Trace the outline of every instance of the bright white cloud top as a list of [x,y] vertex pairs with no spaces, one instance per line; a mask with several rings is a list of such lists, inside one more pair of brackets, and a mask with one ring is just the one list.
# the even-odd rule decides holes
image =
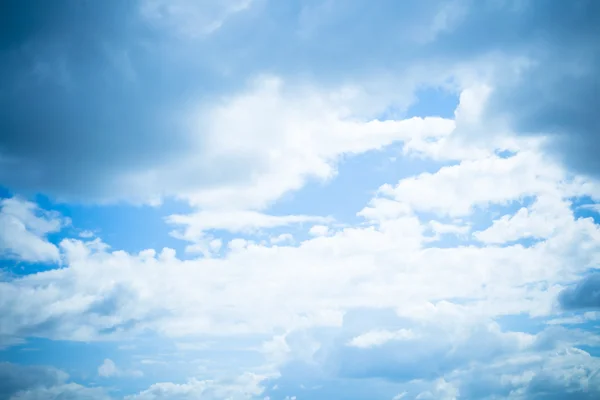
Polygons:
[[[64,2],[32,11],[9,1],[7,9],[14,21],[1,50],[7,95],[0,96],[1,115],[0,182],[5,194],[0,204],[0,399],[29,399],[593,399],[600,396],[600,188],[598,163],[591,153],[600,146],[598,125],[590,113],[590,88],[597,88],[598,43],[591,43],[600,9],[594,1],[550,2],[546,10],[534,1],[434,1],[372,4],[359,1],[273,2],[256,0],[231,2],[157,1],[89,3]],[[554,54],[569,48],[571,61]]]

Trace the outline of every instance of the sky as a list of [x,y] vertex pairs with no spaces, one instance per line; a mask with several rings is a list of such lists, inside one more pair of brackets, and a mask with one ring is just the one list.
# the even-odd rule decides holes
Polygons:
[[600,132],[598,113],[600,80],[600,2],[593,0],[219,0],[28,0],[5,0],[0,3],[0,399],[15,400],[315,400],[598,399],[600,394]]

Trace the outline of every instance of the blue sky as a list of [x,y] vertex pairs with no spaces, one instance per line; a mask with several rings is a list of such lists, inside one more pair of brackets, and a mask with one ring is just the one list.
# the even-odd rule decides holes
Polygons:
[[458,0],[388,1],[337,0],[279,1],[264,0],[8,1],[0,9],[0,399],[180,400],[422,399],[595,399],[600,397],[600,128],[596,116],[600,83],[600,3],[592,0]]

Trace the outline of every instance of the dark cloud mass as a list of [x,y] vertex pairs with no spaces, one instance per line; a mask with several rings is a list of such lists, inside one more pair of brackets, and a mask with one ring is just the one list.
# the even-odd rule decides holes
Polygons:
[[203,130],[190,133],[185,114],[194,103],[214,103],[221,95],[242,90],[248,79],[262,73],[273,73],[292,80],[300,77],[325,85],[360,81],[385,73],[392,77],[415,65],[444,66],[466,65],[487,55],[525,58],[528,63],[518,75],[500,67],[492,80],[496,89],[487,110],[491,117],[503,116],[517,131],[526,134],[550,133],[555,137],[549,148],[574,169],[600,177],[598,106],[600,54],[600,2],[593,0],[465,0],[453,2],[434,0],[408,2],[382,1],[375,5],[364,1],[297,2],[257,1],[246,11],[236,13],[215,32],[185,37],[186,15],[204,15],[201,11],[173,16],[159,7],[158,20],[143,15],[143,1],[7,1],[1,3],[0,19],[0,184],[16,191],[40,191],[53,196],[77,199],[152,197],[217,182],[225,177],[243,179],[248,168],[220,165],[215,168],[180,161],[189,157],[203,161]]
[[600,273],[594,273],[582,279],[575,285],[564,290],[559,296],[559,301],[563,308],[570,310],[584,309],[595,310],[600,310]]
[[549,146],[551,151],[558,156],[572,169],[600,178],[600,120],[598,116],[600,93],[600,2],[592,0],[529,2],[527,14],[531,22],[528,48],[523,53],[532,60],[532,64],[524,69],[515,79],[499,80],[496,92],[492,98],[490,113],[501,114],[507,118],[517,132],[525,134],[550,134],[555,137]]
[[91,388],[74,383],[68,383],[68,375],[64,372],[58,369],[51,367],[32,365],[34,366],[24,366],[6,362],[0,362],[0,399],[21,400],[40,400],[44,399],[63,400],[111,400],[102,388]]
[[5,399],[9,398],[13,394],[23,390],[39,387],[53,386],[65,382],[68,376],[63,372],[54,368],[34,366],[21,366],[5,362],[0,363],[0,398]]

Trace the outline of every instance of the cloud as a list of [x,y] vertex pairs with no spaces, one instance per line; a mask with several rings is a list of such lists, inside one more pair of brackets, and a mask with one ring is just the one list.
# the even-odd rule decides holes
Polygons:
[[594,100],[600,87],[600,80],[596,72],[600,62],[600,45],[592,38],[600,34],[596,18],[600,10],[599,5],[593,1],[582,0],[571,2],[555,2],[541,8],[535,1],[524,2],[514,14],[519,40],[524,40],[525,46],[519,46],[514,42],[507,43],[506,50],[511,51],[508,45],[514,46],[514,52],[529,52],[526,56],[528,60],[525,66],[509,77],[502,75],[495,80],[496,86],[488,111],[489,115],[500,116],[507,119],[514,130],[527,134],[549,134],[555,137],[547,146],[572,168],[598,177],[599,166],[596,155],[599,144],[597,139],[600,126],[594,116]]
[[[568,330],[548,329],[535,334],[502,330],[498,324],[469,316],[469,312],[456,314],[456,307],[444,309],[438,316],[419,324],[403,318],[373,318],[373,310],[346,317],[343,326],[326,331],[313,329],[309,334],[322,345],[308,360],[288,359],[280,369],[281,375],[269,382],[279,390],[266,393],[291,393],[301,385],[314,388],[304,393],[312,398],[327,398],[328,393],[335,393],[345,398],[355,399],[372,398],[376,392],[378,398],[391,398],[401,392],[405,398],[491,398],[529,398],[553,393],[559,398],[569,398],[568,395],[592,398],[600,392],[600,382],[594,373],[600,366],[598,358],[573,346],[594,346],[597,340],[591,332],[575,340]],[[344,338],[351,336],[354,330],[377,327],[399,325],[412,328],[419,333],[410,340],[390,340],[380,346],[351,348]],[[287,340],[291,355],[302,350],[290,336]],[[367,386],[371,392],[371,397],[362,390]],[[547,340],[561,338],[570,340]]]
[[[531,206],[520,208],[515,214],[509,215],[505,215],[498,219],[489,227],[483,231],[475,232],[474,235],[477,239],[487,243],[503,243],[517,240],[523,238],[544,239],[551,236],[563,227],[569,224],[573,219],[570,202],[563,198],[556,197],[551,196],[538,196],[536,200]],[[554,216],[549,219],[549,215]]]
[[371,331],[358,336],[351,339],[348,343],[349,346],[360,348],[367,348],[380,346],[390,341],[401,340],[409,340],[414,338],[413,331],[402,329],[397,331],[377,330]]
[[109,377],[115,375],[118,371],[117,367],[116,366],[113,361],[109,359],[105,359],[103,363],[98,367],[98,375],[104,377]]
[[[104,202],[121,200],[157,204],[167,196],[188,202],[194,211],[167,217],[174,236],[190,243],[186,250],[204,255],[182,259],[171,249],[149,249],[136,253],[110,249],[102,240],[66,239],[57,247],[48,238],[68,221],[19,198],[3,200],[0,215],[0,251],[12,261],[59,262],[63,268],[0,280],[0,339],[9,347],[29,337],[78,341],[131,340],[147,335],[181,343],[210,343],[210,352],[229,339],[254,343],[243,350],[265,364],[237,377],[230,367],[246,361],[237,352],[226,373],[212,352],[197,357],[179,381],[156,383],[128,399],[195,398],[392,398],[402,392],[404,398],[596,398],[600,390],[598,358],[580,348],[598,347],[598,338],[585,331],[597,318],[578,311],[597,308],[597,274],[580,277],[600,262],[600,229],[592,218],[580,218],[572,208],[580,199],[600,201],[598,178],[598,133],[594,96],[598,91],[598,5],[590,0],[563,2],[461,0],[450,3],[436,0],[401,2],[384,0],[376,7],[365,1],[279,2],[271,0],[210,2],[146,0],[128,3],[110,1],[24,4],[11,0],[1,24],[9,28],[0,41],[0,130],[0,184],[20,194],[40,193],[65,201]],[[357,215],[358,223],[327,230],[328,218],[297,213],[278,214],[268,209],[286,194],[314,181],[332,180],[344,158],[401,145],[404,162],[427,163],[424,173],[405,172],[385,183]],[[6,364],[0,368],[0,398],[107,398],[106,391],[74,384],[62,370]],[[454,118],[406,117],[418,91],[431,89],[460,96]],[[130,378],[137,374],[106,358],[97,371],[103,378]],[[292,235],[299,224],[307,224],[309,236]],[[512,318],[523,324],[507,329],[502,322]],[[177,365],[160,359],[152,367]],[[556,297],[568,316],[555,308]]]
[[17,197],[0,199],[0,253],[6,258],[29,262],[57,262],[59,258],[59,249],[47,240],[47,234],[58,232],[69,221],[62,218],[58,213],[48,212],[40,209],[36,204]]
[[111,399],[102,388],[90,388],[73,383],[66,383],[68,384],[30,389],[15,393],[9,400],[28,400],[51,399],[80,400],[78,399],[93,400],[109,400]]
[[68,382],[69,377],[65,372],[51,367],[35,366],[22,366],[15,364],[5,362],[0,364],[0,397],[12,400],[26,400],[49,399],[58,398],[68,400],[72,399],[109,400],[109,397],[104,390],[97,388],[89,388],[73,383]]
[[309,230],[309,234],[313,236],[325,236],[329,233],[329,229],[327,226],[323,225],[313,225]]
[[591,273],[591,274],[583,278],[573,286],[565,289],[559,294],[559,301],[562,307],[568,310],[579,309],[600,309],[600,274],[596,273]]
[[187,383],[179,384],[168,382],[154,384],[147,389],[135,395],[126,396],[124,400],[153,400],[172,399],[189,400],[201,398],[209,400],[230,399],[234,400],[243,399],[251,399],[256,398],[261,394],[263,390],[261,382],[265,377],[250,373],[246,373],[233,380],[218,382],[217,381],[190,379]]
[[[376,122],[373,117],[395,108],[401,114],[414,99],[417,87],[440,87],[457,93],[479,83],[489,99],[480,111],[492,127],[509,127],[518,133],[551,135],[547,145],[573,168],[593,175],[598,169],[593,96],[598,90],[598,29],[592,17],[599,11],[595,1],[579,0],[542,6],[535,1],[509,2],[461,0],[450,5],[442,1],[402,2],[385,1],[377,10],[367,2],[330,1],[298,5],[269,2],[229,1],[221,3],[147,0],[140,3],[100,2],[92,5],[66,2],[51,6],[42,1],[30,8],[13,1],[6,16],[12,28],[1,44],[2,84],[9,94],[0,98],[2,138],[0,183],[19,192],[41,191],[59,198],[94,201],[126,200],[153,203],[166,196],[182,196],[201,206],[234,205],[255,208],[269,204],[287,191],[299,189],[308,178],[325,179],[334,175],[337,157],[380,148],[407,135],[419,148],[416,121],[398,126],[391,122]],[[260,76],[277,76],[282,86]],[[468,138],[487,136],[474,130]],[[39,21],[25,27],[18,21]],[[411,134],[393,134],[408,128]]]
[[460,396],[459,390],[453,385],[447,382],[442,378],[436,381],[434,388],[432,390],[423,392],[418,394],[416,398],[418,400],[424,399],[455,400]]
[[110,359],[105,359],[102,364],[98,367],[97,371],[99,376],[104,378],[113,377],[138,377],[143,376],[143,372],[138,370],[123,370],[117,367],[115,363]]
[[[197,334],[265,333],[281,327],[290,330],[308,326],[336,326],[344,312],[357,308],[397,307],[404,317],[419,319],[431,311],[428,307],[441,301],[468,300],[468,308],[473,315],[486,316],[526,313],[533,315],[550,314],[559,287],[598,262],[600,231],[591,219],[576,219],[566,200],[574,196],[595,195],[597,188],[592,182],[568,176],[560,166],[548,162],[526,141],[513,157],[488,156],[441,168],[436,172],[403,178],[394,185],[385,185],[367,207],[358,213],[365,219],[362,225],[340,229],[326,236],[311,237],[291,246],[282,242],[276,246],[248,239],[233,238],[218,258],[179,259],[171,249],[149,250],[137,254],[110,250],[98,239],[86,242],[74,239],[61,241],[65,267],[0,283],[0,307],[5,319],[0,334],[13,337],[35,335],[57,339],[90,340],[131,335],[148,330],[175,337]],[[545,240],[526,246],[517,242],[503,247],[470,244],[470,238],[457,236],[461,244],[453,247],[438,245],[427,236],[432,218],[443,220],[449,216],[461,216],[464,224],[472,224],[475,210],[522,201],[532,197],[537,222],[553,221],[560,229],[542,231]],[[231,213],[249,217],[232,220],[223,212],[224,218],[191,220],[199,226],[198,231],[219,226],[235,231],[257,226],[273,226],[291,222],[290,217],[275,217],[260,213]],[[503,220],[508,233],[520,231],[510,226],[519,221],[517,216],[494,218],[488,215],[477,224],[493,229]]]
[[[171,232],[171,236],[194,243],[185,248],[190,252],[199,252],[208,255],[220,249],[220,243],[217,247],[213,239],[214,231],[224,231],[234,233],[250,234],[265,230],[313,222],[328,222],[332,218],[325,217],[302,215],[271,215],[249,210],[206,210],[196,212],[192,214],[171,215],[166,218],[167,223],[181,228]],[[287,236],[283,236],[282,240],[287,240]]]
[[[308,178],[325,179],[334,175],[337,158],[346,153],[358,153],[383,147],[409,132],[448,129],[442,120],[415,121],[396,124],[350,120],[355,111],[375,96],[346,82],[328,88],[293,79],[265,77],[265,71],[248,71],[233,75],[231,85],[223,81],[222,71],[240,64],[236,62],[222,67],[219,61],[190,55],[212,53],[215,39],[179,40],[165,33],[163,23],[185,30],[182,24],[167,21],[201,15],[212,20],[210,8],[220,9],[215,14],[241,14],[247,2],[233,2],[213,7],[210,3],[146,1],[143,5],[106,2],[83,6],[68,2],[57,6],[50,12],[40,14],[43,21],[27,30],[12,32],[1,55],[4,72],[2,78],[12,94],[10,100],[0,99],[0,106],[7,111],[0,122],[5,133],[0,160],[5,167],[0,174],[0,183],[18,192],[41,192],[63,200],[157,202],[165,196],[181,197],[203,206],[216,207],[261,208],[280,197],[286,191],[298,189]],[[30,10],[15,3],[10,20],[31,20]],[[56,15],[65,16],[70,23],[62,23]],[[53,132],[51,141],[47,140],[49,130]],[[44,2],[38,9],[48,9]]]
[[292,234],[288,233],[284,233],[282,234],[281,234],[271,238],[270,241],[273,244],[277,244],[286,242],[290,242],[294,239]]

